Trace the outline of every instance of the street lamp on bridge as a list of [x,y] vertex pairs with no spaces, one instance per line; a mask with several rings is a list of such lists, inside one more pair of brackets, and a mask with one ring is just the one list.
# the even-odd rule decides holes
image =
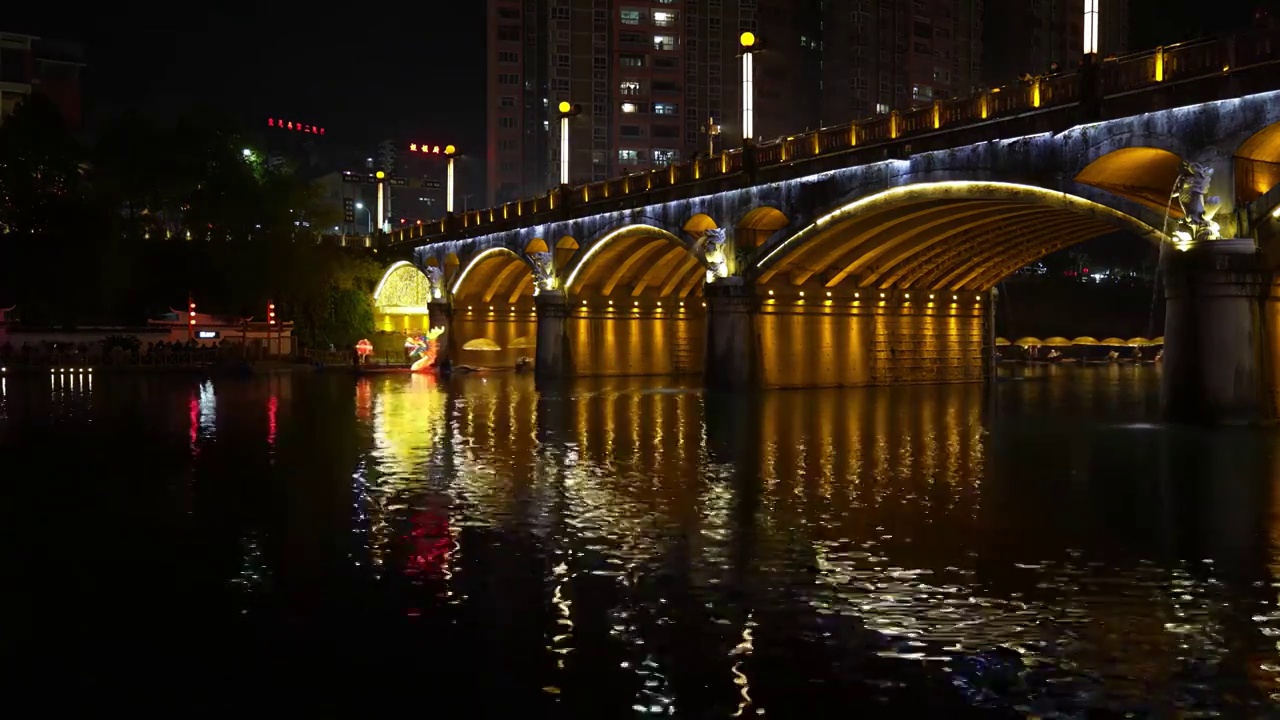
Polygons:
[[1083,45],[1083,53],[1086,61],[1093,61],[1099,50],[1099,0],[1084,0]]
[[569,119],[581,113],[581,106],[567,101],[561,101],[558,106],[560,117],[561,142],[560,155],[560,185],[569,185],[569,168],[570,160],[569,137]]
[[754,53],[759,51],[761,47],[757,37],[753,32],[747,31],[740,35],[741,74],[742,90],[742,136],[744,145],[750,144],[754,139],[755,134],[754,123]]

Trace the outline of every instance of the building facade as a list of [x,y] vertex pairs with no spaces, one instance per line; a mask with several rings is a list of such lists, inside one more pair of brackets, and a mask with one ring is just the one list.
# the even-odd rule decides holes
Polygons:
[[57,106],[70,129],[79,130],[83,124],[82,83],[83,53],[81,48],[73,43],[20,34],[0,32],[0,122],[14,110],[22,99],[36,91],[47,97]]
[[556,107],[564,99],[582,108],[570,122],[570,182],[591,182],[688,159],[694,155],[742,145],[740,36],[745,30],[757,34],[762,50],[755,54],[755,140],[768,140],[974,91],[980,79],[983,0],[488,0],[488,201],[497,203],[537,194],[558,183],[560,137]]
[[[1009,84],[1025,74],[1037,75],[1053,72],[1055,62],[1059,71],[1073,72],[1083,59],[1085,0],[985,0],[987,9],[983,82],[992,87]],[[1129,14],[1129,0],[1097,0],[1098,14],[1098,54],[1104,58],[1125,53],[1129,48],[1130,27]]]

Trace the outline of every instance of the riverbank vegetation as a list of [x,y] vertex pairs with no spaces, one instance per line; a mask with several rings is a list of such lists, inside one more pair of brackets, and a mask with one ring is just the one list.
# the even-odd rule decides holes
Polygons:
[[372,290],[381,272],[372,251],[340,247],[322,240],[322,229],[339,225],[338,208],[326,206],[315,188],[287,162],[269,159],[252,138],[225,118],[196,113],[169,127],[160,127],[139,118],[124,118],[102,132],[93,148],[77,143],[49,102],[37,95],[24,102],[0,127],[0,307],[17,306],[17,316],[29,324],[71,326],[114,324],[135,325],[172,309],[185,310],[189,295],[203,313],[265,320],[267,302],[275,302],[280,319],[295,321],[295,334],[307,347],[348,346],[373,331]]

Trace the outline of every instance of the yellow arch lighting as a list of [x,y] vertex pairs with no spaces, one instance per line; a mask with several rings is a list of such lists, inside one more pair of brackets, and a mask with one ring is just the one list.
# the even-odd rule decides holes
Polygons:
[[494,247],[483,251],[475,256],[467,265],[459,275],[451,290],[451,294],[456,295],[462,284],[470,272],[482,261],[489,256],[500,253],[506,253],[510,255],[515,259],[523,262],[518,254],[505,247]]
[[756,37],[753,32],[748,31],[742,33],[740,36],[740,44],[742,47],[749,48],[754,46],[756,42]]
[[1138,235],[1160,240],[1167,239],[1161,232],[1133,217],[1098,203],[1063,192],[1014,183],[979,181],[943,181],[930,183],[920,183],[892,188],[851,202],[821,217],[779,245],[757,262],[755,267],[763,268],[782,253],[806,241],[827,224],[844,219],[872,206],[913,199],[951,199],[964,200],[983,193],[999,195],[1013,194],[1029,199],[1048,201],[1057,206],[1104,216]]
[[373,298],[376,303],[385,285],[393,273],[406,266],[411,266],[412,263],[405,261],[397,261],[391,265],[377,285],[373,294]]
[[643,231],[668,240],[683,247],[684,245],[679,239],[663,229],[651,225],[640,224],[626,226],[610,232],[598,240],[579,260],[563,285],[567,293],[572,287],[578,275],[595,254],[619,236]]

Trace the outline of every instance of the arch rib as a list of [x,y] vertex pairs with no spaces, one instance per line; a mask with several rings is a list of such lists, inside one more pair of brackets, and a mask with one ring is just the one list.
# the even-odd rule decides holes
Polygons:
[[[957,226],[935,235],[921,237],[918,235],[903,239],[910,242],[876,269],[872,271],[859,283],[859,287],[868,287],[875,284],[888,273],[888,278],[884,280],[882,287],[891,287],[901,278],[916,268],[931,267],[927,262],[940,255],[945,255],[950,248],[948,241],[957,237],[963,237],[968,233],[998,219],[1003,220],[1033,216],[1053,212],[1045,208],[1033,206],[1028,208],[1002,214],[995,218],[985,216]],[[988,210],[980,214],[993,212]]]

